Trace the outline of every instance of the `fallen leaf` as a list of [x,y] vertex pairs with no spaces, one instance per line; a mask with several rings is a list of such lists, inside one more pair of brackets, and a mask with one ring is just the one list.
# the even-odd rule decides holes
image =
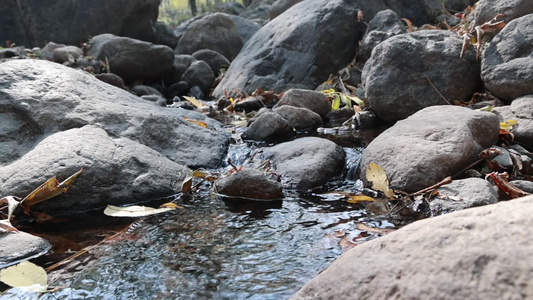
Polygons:
[[357,223],[356,225],[357,229],[364,231],[379,234],[383,234],[381,235],[387,234],[396,230],[392,229],[391,229],[371,227],[368,226],[363,223]]
[[353,196],[349,196],[349,198],[347,200],[348,203],[352,203],[356,204],[357,203],[371,201],[375,201],[375,199],[369,196],[363,195],[355,195]]
[[181,117],[185,120],[196,125],[200,126],[204,128],[208,128],[208,125],[204,122],[192,119],[185,117]]
[[186,177],[183,181],[181,187],[181,191],[184,195],[185,194],[191,191],[192,186],[192,182],[194,175],[194,171],[190,170],[192,171],[189,171]]
[[510,131],[517,123],[517,121],[513,120],[507,120],[504,122],[500,122],[500,129],[503,130]]
[[46,292],[48,287],[47,276],[46,272],[43,268],[36,265],[28,261],[24,261],[16,265],[0,270],[0,280],[9,286],[18,288],[26,291],[35,292]]
[[12,232],[19,232],[11,223],[9,219],[4,219],[6,220],[0,220],[0,232],[5,232],[3,233]]
[[10,220],[13,213],[20,203],[20,202],[16,200],[14,196],[7,196],[0,199],[0,206],[4,204],[7,204],[8,212],[7,220]]
[[140,217],[145,216],[167,212],[176,208],[156,208],[141,206],[136,206],[120,207],[112,205],[108,205],[104,212],[105,215],[116,217]]
[[177,208],[181,209],[185,208],[181,206],[171,202],[167,202],[169,203],[165,203],[160,206],[160,208],[169,208],[173,209]]
[[200,102],[194,97],[187,96],[183,96],[184,100],[185,99],[198,108],[204,108],[208,106]]
[[388,198],[392,199],[394,195],[394,191],[389,187],[389,182],[387,176],[385,172],[381,167],[374,163],[370,163],[368,168],[366,171],[366,179],[372,182],[372,188],[376,190],[382,191]]

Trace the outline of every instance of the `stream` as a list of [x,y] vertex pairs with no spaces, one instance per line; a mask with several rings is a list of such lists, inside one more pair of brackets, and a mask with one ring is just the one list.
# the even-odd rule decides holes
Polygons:
[[[7,290],[0,299],[287,299],[346,250],[383,234],[380,230],[366,230],[360,225],[380,229],[395,229],[395,223],[385,214],[370,213],[363,204],[350,204],[340,194],[330,192],[363,189],[362,182],[351,178],[360,160],[363,147],[345,146],[347,154],[347,166],[343,177],[334,179],[326,185],[325,193],[299,193],[288,191],[282,202],[238,202],[226,200],[211,192],[209,183],[200,184],[199,191],[192,196],[177,195],[170,200],[183,207],[166,213],[142,218],[125,227],[122,233],[90,249],[84,254],[67,262],[49,273],[50,286],[57,287],[57,291],[41,294],[23,292],[17,289]],[[242,162],[251,150],[244,145],[232,145],[228,155],[236,163]]]

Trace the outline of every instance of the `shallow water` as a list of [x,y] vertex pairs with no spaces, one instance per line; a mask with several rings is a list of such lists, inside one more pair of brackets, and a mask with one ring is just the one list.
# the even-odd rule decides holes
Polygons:
[[[147,217],[136,222],[123,234],[93,249],[49,274],[52,287],[59,287],[58,291],[41,295],[25,293],[12,289],[3,294],[0,299],[207,299],[286,299],[327,266],[346,249],[373,238],[380,234],[357,229],[357,222],[371,227],[394,228],[385,216],[372,216],[360,205],[348,203],[337,194],[301,194],[291,193],[282,201],[272,203],[266,202],[247,203],[224,200],[210,192],[207,185],[203,185],[200,192],[192,198],[176,198],[176,203],[185,207],[168,213]],[[338,180],[329,184],[328,190],[356,191],[362,189],[360,181]],[[246,147],[235,145],[229,155],[236,164],[242,164],[251,151]],[[350,175],[360,159],[361,149],[347,149],[347,167],[346,174]]]

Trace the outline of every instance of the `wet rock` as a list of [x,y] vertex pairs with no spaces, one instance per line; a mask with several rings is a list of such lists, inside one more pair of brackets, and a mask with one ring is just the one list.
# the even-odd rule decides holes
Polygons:
[[343,148],[328,140],[314,137],[304,137],[289,142],[285,142],[272,147],[263,149],[263,159],[270,160],[273,167],[276,173],[282,175],[282,184],[288,188],[304,191],[324,184],[333,177],[340,174],[343,169],[346,155]]
[[437,217],[415,222],[387,235],[362,244],[345,253],[323,272],[309,282],[290,299],[417,299],[422,297],[426,299],[520,299],[533,297],[533,290],[529,275],[533,270],[533,262],[530,258],[533,248],[529,233],[533,220],[530,216],[533,212],[533,196],[456,212]]
[[17,2],[3,2],[0,8],[0,15],[4,16],[0,21],[0,41],[10,40],[27,47],[42,46],[49,41],[71,45],[78,45],[87,41],[88,37],[98,35],[102,33],[108,33],[153,42],[155,38],[155,26],[158,15],[160,0],[109,0],[80,1],[67,4],[62,1],[47,2],[39,1],[24,0]]
[[155,26],[156,32],[156,36],[155,43],[158,44],[165,45],[171,48],[171,49],[175,49],[177,45],[177,38],[174,34],[174,33],[170,27],[164,23],[158,21]]
[[189,95],[197,99],[206,99],[205,96],[206,95],[203,91],[201,87],[197,86],[193,86],[189,91]]
[[224,68],[228,68],[230,64],[229,60],[219,53],[215,51],[207,49],[203,49],[191,54],[196,60],[200,60],[206,62],[210,66],[212,70],[214,75],[217,76],[220,74],[220,70]]
[[507,120],[513,120],[517,121],[517,125],[513,127],[512,132],[514,136],[514,140],[523,144],[528,148],[533,149],[533,94],[517,98],[508,106],[495,107],[492,111],[499,115],[501,123]]
[[369,59],[372,51],[378,44],[391,37],[406,32],[406,28],[398,15],[392,10],[388,9],[377,13],[371,21],[369,22],[367,32],[363,38],[359,50],[359,54],[365,61]]
[[273,109],[272,112],[276,113],[286,120],[291,127],[297,130],[302,130],[309,129],[323,125],[322,118],[318,114],[308,109],[286,105],[284,105]]
[[131,88],[131,90],[138,96],[149,95],[153,95],[157,96],[162,97],[162,94],[156,89],[152,87],[144,85],[136,85]]
[[288,9],[298,3],[302,1],[303,0],[278,0],[273,3],[271,7],[270,6],[269,15],[271,20],[275,18]]
[[292,128],[289,124],[287,120],[282,117],[278,114],[270,111],[265,111],[258,116],[255,120],[249,124],[245,131],[242,135],[242,138],[246,140],[255,140],[262,141],[274,137],[286,135],[290,134],[292,132]]
[[193,61],[190,65],[185,71],[181,77],[180,81],[184,81],[188,83],[190,87],[198,86],[205,95],[207,95],[210,93],[211,87],[215,79],[214,74],[210,66],[206,62],[202,61]]
[[283,95],[279,101],[274,107],[275,108],[286,105],[297,107],[306,108],[322,116],[324,116],[331,110],[331,106],[325,94],[320,92],[310,90],[296,89],[291,89],[283,94]]
[[100,80],[111,85],[124,89],[125,88],[125,84],[122,78],[119,76],[115,74],[111,73],[103,73],[99,74],[95,74],[95,77]]
[[67,46],[63,47],[57,48],[53,50],[53,57],[54,61],[61,64],[65,62],[69,61],[73,62],[80,57],[83,56],[83,50],[78,47],[74,46]]
[[364,151],[361,163],[361,169],[364,177],[369,163],[374,163],[385,169],[391,188],[408,192],[415,192],[438,182],[448,176],[453,176],[478,158],[480,152],[496,143],[499,133],[499,122],[497,116],[492,113],[475,111],[467,108],[455,106],[434,106],[423,109],[407,119],[400,121],[373,140]]
[[173,65],[174,55],[173,51],[168,46],[160,45],[156,45],[138,40],[124,37],[119,37],[108,34],[104,34],[92,38],[87,44],[88,49],[87,53],[105,62],[109,62],[110,71],[118,75],[126,82],[132,82],[138,79],[143,79],[148,81],[163,78],[169,74]]
[[259,97],[250,96],[241,101],[237,102],[234,107],[234,110],[238,112],[248,112],[260,110],[261,108],[265,107],[265,100],[264,98],[259,96]]
[[[0,65],[0,88],[2,92],[0,104],[0,164],[5,165],[13,162],[35,147],[39,140],[53,133],[92,124],[96,125],[107,131],[110,136],[129,138],[153,149],[177,163],[195,168],[202,167],[213,167],[220,164],[225,155],[229,141],[229,137],[222,128],[219,122],[214,121],[198,113],[182,110],[175,110],[158,107],[127,92],[102,82],[87,73],[69,68],[59,64],[41,60],[11,60]],[[204,128],[182,119],[185,117],[205,122],[209,128]]]
[[281,200],[284,196],[281,184],[275,180],[267,177],[263,172],[253,169],[245,168],[241,170],[221,179],[217,180],[215,184],[217,192],[225,196],[247,198],[265,200]]
[[429,82],[449,101],[458,100],[469,100],[474,92],[481,88],[480,71],[479,63],[476,59],[474,50],[470,49],[460,58],[462,39],[452,32],[440,30],[427,30],[397,35],[386,40],[375,47],[370,58],[364,66],[362,77],[368,104],[380,119],[392,123],[405,118],[423,108],[434,105],[442,105],[447,103]]
[[492,204],[498,202],[498,193],[488,181],[478,178],[467,178],[469,179],[455,180],[449,184],[443,186],[438,189],[439,195],[430,201],[430,208],[433,215],[439,215],[468,208]]
[[533,44],[533,2],[527,1],[530,5],[532,10],[532,14],[527,15],[514,20],[508,23],[501,32],[496,35],[483,52],[483,57],[481,67],[481,77],[486,88],[497,97],[508,103],[514,99],[526,95],[533,94],[533,59],[533,55],[531,52],[531,45]]
[[380,122],[375,114],[371,111],[362,111],[355,113],[355,116],[352,122],[352,127],[356,130],[372,129],[377,128],[380,124]]
[[206,49],[214,50],[230,60],[233,60],[241,50],[243,43],[238,30],[233,20],[228,14],[220,13],[213,13],[205,16],[191,23],[187,28],[179,40],[175,51],[180,54],[191,54],[199,50]]
[[351,108],[344,107],[337,110],[330,111],[325,117],[331,125],[332,124],[341,124],[349,119],[354,116],[355,112],[352,108]]
[[170,160],[149,147],[125,138],[111,138],[105,130],[91,125],[52,134],[37,144],[34,149],[23,155],[19,160],[0,168],[0,189],[14,195],[25,196],[53,175],[63,180],[83,167],[83,171],[66,193],[34,206],[34,211],[44,210],[50,214],[57,214],[64,211],[83,211],[88,209],[104,207],[108,204],[138,203],[140,201],[168,196],[177,192],[175,182],[183,179],[188,172],[188,168]]
[[177,96],[182,96],[187,95],[190,89],[190,88],[189,84],[185,81],[180,81],[176,83],[175,83],[168,87],[167,91],[167,95],[169,99],[172,99]]
[[14,264],[46,254],[52,247],[50,243],[44,239],[24,232],[19,232],[17,233],[12,232],[8,233],[0,233],[0,269],[7,267]]
[[212,94],[216,97],[222,97],[225,88],[230,94],[238,90],[251,94],[257,88],[269,90],[279,93],[294,87],[312,89],[328,78],[329,74],[334,74],[340,69],[344,67],[352,60],[355,53],[355,43],[345,43],[353,40],[357,33],[356,15],[357,11],[355,7],[339,0],[331,1],[320,0],[307,2],[303,5],[296,5],[292,7],[286,17],[274,19],[258,30],[246,44],[230,66],[224,78]]
[[476,6],[475,13],[475,24],[480,25],[484,23],[493,19],[496,15],[500,14],[504,14],[504,17],[500,19],[509,22],[514,19],[533,13],[533,2],[526,0],[480,0]]

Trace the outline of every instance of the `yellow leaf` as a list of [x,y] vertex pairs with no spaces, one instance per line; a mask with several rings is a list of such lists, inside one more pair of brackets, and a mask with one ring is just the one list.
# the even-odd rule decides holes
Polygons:
[[24,198],[20,203],[27,212],[30,206],[44,201],[66,192],[68,188],[73,184],[75,179],[83,170],[83,167],[80,170],[69,177],[64,181],[60,183],[57,180],[55,176],[49,179],[44,183]]
[[189,122],[200,126],[206,128],[208,128],[208,125],[204,122],[192,119],[185,117],[181,117],[185,120]]
[[500,129],[504,130],[509,131],[513,128],[513,126],[517,124],[517,121],[515,120],[507,120],[504,122],[500,122]]
[[373,186],[371,187],[376,190],[382,191],[385,195],[385,196],[389,198],[393,198],[394,192],[389,186],[389,182],[387,176],[385,172],[381,167],[374,163],[370,163],[368,168],[366,171],[366,179],[372,182]]
[[332,110],[338,110],[340,106],[341,100],[340,96],[339,95],[335,95],[335,97],[332,102]]
[[120,207],[112,205],[108,205],[104,212],[105,215],[116,217],[139,217],[157,214],[169,211],[176,208],[156,208],[141,206],[136,206]]
[[25,261],[16,265],[0,270],[0,280],[6,284],[12,287],[16,287],[23,290],[34,292],[46,292],[48,285],[47,280],[47,276],[46,271],[42,268],[30,262]]
[[198,101],[195,97],[183,96],[184,100],[185,99],[198,108],[202,108],[207,107],[206,105]]
[[356,195],[352,196],[349,196],[349,199],[348,197],[347,202],[356,204],[357,203],[368,201],[375,201],[375,199],[371,197],[364,195]]
[[506,123],[513,126],[516,125],[517,125],[518,122],[515,120],[506,120],[505,123]]
[[477,111],[483,111],[492,112],[492,110],[494,107],[493,105],[489,105],[478,109],[475,110]]
[[169,208],[173,209],[178,208],[182,209],[185,208],[181,206],[171,202],[167,202],[169,203],[165,203],[160,206],[162,208]]

